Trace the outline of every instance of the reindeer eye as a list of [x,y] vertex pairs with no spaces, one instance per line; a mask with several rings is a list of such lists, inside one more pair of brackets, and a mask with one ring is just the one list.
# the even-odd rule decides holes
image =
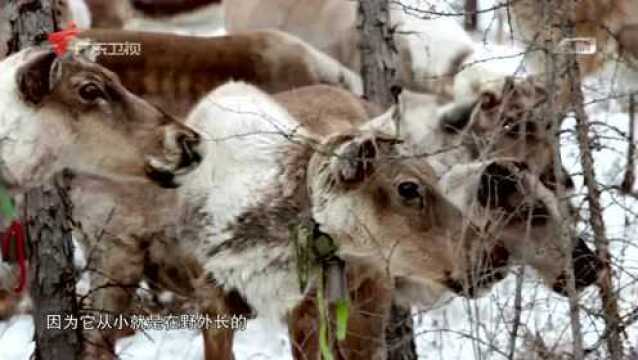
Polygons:
[[406,181],[400,183],[397,188],[398,193],[403,199],[407,200],[411,200],[420,197],[421,195],[419,191],[420,187],[416,182],[410,181]]
[[79,90],[79,94],[82,99],[88,102],[92,102],[98,99],[99,98],[105,98],[105,96],[101,89],[96,85],[92,83],[90,83],[82,86]]
[[508,136],[516,136],[519,134],[520,130],[520,125],[512,118],[508,118],[504,121],[503,126],[503,128]]

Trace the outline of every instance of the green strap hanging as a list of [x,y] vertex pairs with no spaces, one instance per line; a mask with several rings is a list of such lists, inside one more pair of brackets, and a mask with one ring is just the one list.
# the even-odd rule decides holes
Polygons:
[[0,213],[9,221],[14,220],[17,216],[16,212],[11,199],[6,189],[0,184]]
[[[347,288],[342,260],[338,259],[336,254],[338,250],[336,243],[329,235],[320,231],[317,223],[312,220],[308,223],[290,226],[292,243],[294,247],[300,290],[305,291],[308,283],[314,276],[317,293],[317,305],[319,313],[319,346],[321,354],[323,360],[334,360],[330,344],[331,333],[329,325],[330,321],[329,303],[335,304],[336,330],[336,337],[337,341],[343,341],[346,337],[349,314],[349,302],[347,296]],[[327,279],[327,274],[331,273],[337,263],[342,264],[337,271],[341,272],[336,287],[334,278]],[[328,296],[325,295],[328,289]]]

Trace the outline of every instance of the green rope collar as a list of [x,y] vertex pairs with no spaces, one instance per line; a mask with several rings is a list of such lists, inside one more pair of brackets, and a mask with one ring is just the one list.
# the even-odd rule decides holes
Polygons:
[[334,305],[336,321],[336,338],[339,342],[345,339],[349,314],[349,307],[348,290],[345,266],[345,262],[337,256],[338,246],[331,236],[321,231],[319,225],[314,219],[291,226],[290,232],[295,255],[299,285],[302,293],[306,291],[313,277],[316,285],[317,297],[317,304],[319,312],[319,343],[323,360],[334,360],[330,346],[332,336],[329,325],[330,311],[329,305]]

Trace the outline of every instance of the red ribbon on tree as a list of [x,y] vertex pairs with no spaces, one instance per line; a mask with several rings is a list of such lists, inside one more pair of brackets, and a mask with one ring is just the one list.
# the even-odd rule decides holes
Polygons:
[[24,227],[20,221],[14,219],[8,229],[4,234],[2,241],[2,252],[6,254],[10,249],[10,243],[13,238],[16,243],[16,255],[17,261],[20,271],[18,284],[15,290],[16,294],[21,292],[26,288],[27,275],[26,254],[25,250],[26,240],[26,235]]

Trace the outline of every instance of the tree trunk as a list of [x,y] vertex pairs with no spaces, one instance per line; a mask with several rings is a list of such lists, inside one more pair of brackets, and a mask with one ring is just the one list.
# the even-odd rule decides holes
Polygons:
[[478,24],[478,12],[477,14],[478,6],[478,0],[465,0],[465,17],[464,19],[465,29],[469,31],[476,31]]
[[601,191],[596,178],[594,167],[594,161],[590,143],[590,124],[584,108],[584,100],[581,88],[581,77],[575,55],[570,55],[569,62],[568,77],[572,85],[571,93],[572,97],[571,101],[576,115],[577,124],[576,129],[584,180],[587,190],[587,202],[589,210],[589,222],[594,234],[594,242],[597,254],[601,258],[604,268],[602,277],[598,283],[606,329],[609,335],[606,340],[610,360],[620,360],[624,358],[623,349],[623,344],[620,334],[620,318],[617,298],[613,285],[613,272],[611,266],[611,257],[609,251],[609,241],[606,236],[605,224],[603,218],[603,209],[601,203]]
[[[561,251],[566,258],[566,267],[564,271],[566,275],[566,287],[569,305],[572,340],[572,347],[573,359],[580,360],[584,358],[583,340],[578,298],[575,286],[575,280],[572,255],[572,241],[575,237],[573,225],[569,209],[569,199],[561,182],[557,180],[555,193],[559,202],[559,209],[560,225],[556,232],[556,238]],[[569,62],[564,56],[560,56],[553,50],[557,48],[558,42],[551,36],[546,36],[543,40],[545,59],[545,84],[549,94],[560,94],[566,87],[564,81],[571,80],[559,75],[563,75]],[[553,139],[555,152],[553,161],[555,178],[560,180],[562,171],[562,161],[560,151],[560,131],[562,120],[567,112],[566,104],[561,101],[555,101],[554,96],[549,96],[545,104],[545,117],[552,120],[552,133],[557,134]],[[561,0],[542,0],[537,2],[538,12],[542,17],[547,29],[551,28],[550,24],[560,24],[562,38],[571,37],[566,30],[569,26],[569,17],[564,15],[568,7],[566,3]]]
[[[73,246],[69,224],[70,204],[66,194],[66,182],[63,176],[59,176],[53,183],[30,191],[25,197],[25,217],[27,221],[27,237],[30,250],[30,288],[34,306],[35,344],[34,359],[78,359],[81,351],[81,342],[80,327],[63,331],[65,317],[72,317],[78,320],[78,309],[75,288],[75,274],[73,264]],[[2,11],[8,18],[11,25],[11,35],[8,44],[9,54],[29,46],[42,44],[47,38],[47,34],[57,29],[51,0],[11,0],[0,2]]]
[[[590,126],[588,117],[584,107],[584,96],[582,90],[582,81],[576,53],[569,53],[566,60],[566,68],[567,79],[571,87],[569,93],[571,95],[570,104],[575,113],[577,122],[576,129],[580,155],[580,160],[583,172],[584,183],[587,188],[587,194],[586,198],[589,210],[589,222],[594,234],[594,242],[597,254],[602,261],[604,267],[602,275],[598,283],[606,329],[609,334],[606,340],[610,360],[620,360],[624,358],[623,344],[620,334],[619,326],[621,322],[617,298],[613,284],[613,271],[611,267],[611,257],[609,251],[609,240],[606,236],[605,224],[603,218],[603,209],[601,203],[601,191],[597,181],[594,166],[594,160],[590,143]],[[573,37],[575,24],[564,21],[562,28],[562,35],[567,38]],[[575,13],[574,3],[566,2],[566,13]]]
[[638,93],[629,95],[629,108],[628,110],[629,114],[628,118],[629,124],[628,129],[628,140],[627,161],[624,178],[621,187],[622,191],[628,194],[632,192],[635,181],[635,172],[636,168],[635,161],[635,151],[636,143],[635,145],[636,138],[635,134],[636,128],[635,124],[636,118],[635,119],[636,107],[636,100],[638,96]]
[[71,205],[67,195],[67,182],[63,175],[59,175],[54,183],[29,192],[25,202],[29,222],[28,233],[31,249],[31,294],[34,304],[35,342],[36,340],[35,359],[71,360],[80,358],[81,350],[81,326],[64,329],[67,324],[64,318],[80,319],[75,287],[76,279],[73,263],[73,244],[71,236],[70,221]]
[[[358,11],[358,28],[360,33],[361,67],[364,86],[364,95],[369,100],[385,107],[389,107],[395,104],[400,89],[397,77],[396,63],[395,59],[397,53],[393,40],[393,36],[390,26],[389,2],[385,0],[360,0]],[[393,303],[391,310],[389,321],[386,331],[386,340],[388,348],[388,360],[410,360],[417,359],[416,348],[414,340],[413,319],[409,310]]]
[[385,107],[389,107],[395,103],[395,94],[398,84],[395,58],[397,52],[394,44],[390,27],[390,20],[388,4],[388,0],[360,0],[358,11],[358,28],[360,33],[361,69],[364,87],[364,95],[369,100]]

